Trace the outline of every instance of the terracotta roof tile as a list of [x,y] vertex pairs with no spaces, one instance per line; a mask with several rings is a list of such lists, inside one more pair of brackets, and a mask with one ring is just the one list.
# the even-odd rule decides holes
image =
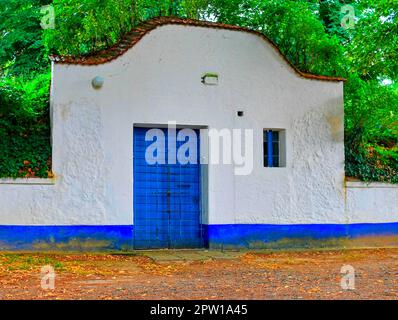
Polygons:
[[95,65],[106,63],[118,58],[131,48],[137,43],[147,34],[158,27],[165,25],[181,25],[203,27],[218,29],[232,30],[245,32],[257,35],[262,38],[270,44],[294,70],[299,76],[310,79],[330,81],[345,81],[346,79],[338,77],[334,77],[311,74],[302,72],[288,61],[275,44],[268,38],[260,32],[243,27],[218,23],[196,20],[184,19],[173,17],[158,17],[143,23],[128,33],[116,44],[108,49],[103,50],[82,56],[65,56],[53,55],[49,58],[56,63],[61,64]]

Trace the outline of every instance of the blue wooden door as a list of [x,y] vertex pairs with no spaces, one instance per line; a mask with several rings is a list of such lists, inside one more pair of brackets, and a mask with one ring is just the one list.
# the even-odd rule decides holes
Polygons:
[[[169,144],[167,133],[167,129],[161,129],[165,136],[165,154],[166,164],[148,164],[145,160],[146,148],[154,142],[145,140],[145,136],[149,128],[141,128],[135,127],[134,132],[134,237],[135,248],[139,249],[158,248],[197,248],[203,246],[203,236],[200,211],[200,179],[199,150],[199,134],[196,130],[198,139],[197,150],[197,164],[180,164],[178,160],[176,164],[168,164],[167,148]],[[177,150],[185,142],[177,142]]]

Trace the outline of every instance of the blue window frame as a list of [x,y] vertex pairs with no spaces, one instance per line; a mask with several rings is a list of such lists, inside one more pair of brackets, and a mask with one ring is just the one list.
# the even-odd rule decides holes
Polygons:
[[280,167],[280,135],[279,131],[273,130],[264,130],[263,137],[263,145],[264,163],[264,167]]

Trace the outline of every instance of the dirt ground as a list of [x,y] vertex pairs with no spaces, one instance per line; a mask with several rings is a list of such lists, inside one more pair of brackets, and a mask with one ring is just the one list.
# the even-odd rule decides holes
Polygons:
[[[115,254],[52,254],[0,253],[0,299],[195,299],[398,299],[398,249],[364,249],[359,250],[267,252],[167,251],[141,252],[127,255]],[[341,286],[341,268],[348,265],[355,269],[355,290],[343,290]],[[54,289],[43,290],[41,283],[51,286],[51,280],[43,281],[42,266],[52,266],[55,271]]]

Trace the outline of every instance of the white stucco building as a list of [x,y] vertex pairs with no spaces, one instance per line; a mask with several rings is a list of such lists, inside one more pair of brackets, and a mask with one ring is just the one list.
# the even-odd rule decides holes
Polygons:
[[[387,185],[375,185],[372,189],[358,183],[347,190],[344,176],[343,79],[303,74],[288,63],[275,46],[260,33],[232,26],[170,18],[159,18],[148,22],[132,32],[115,47],[86,57],[53,57],[53,72],[51,94],[51,112],[54,180],[0,180],[0,244],[3,249],[47,249],[103,249],[213,247],[262,247],[286,238],[321,239],[353,237],[396,232],[397,228],[393,222],[398,221],[398,189]],[[143,161],[148,144],[144,137],[150,128],[159,128],[164,133],[169,122],[176,123],[178,132],[186,127],[201,132],[197,158],[200,164],[151,166]],[[238,164],[206,164],[212,145],[206,130],[247,129],[252,130],[253,159],[250,174],[236,175]],[[389,196],[389,205],[384,207],[378,194]],[[362,203],[373,198],[370,212]]]

